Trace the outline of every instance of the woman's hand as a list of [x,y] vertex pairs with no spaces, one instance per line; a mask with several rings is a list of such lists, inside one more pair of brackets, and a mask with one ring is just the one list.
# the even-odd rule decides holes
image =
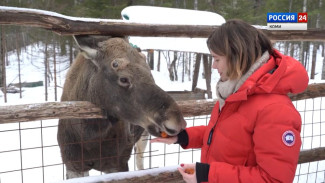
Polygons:
[[[196,171],[196,164],[181,164],[181,167],[178,168],[178,170],[183,177],[183,180],[187,183],[197,183],[196,174],[195,169]],[[194,170],[194,173],[191,172]]]
[[173,144],[177,142],[178,138],[177,136],[173,136],[171,137],[164,138],[162,137],[158,137],[151,140],[150,139],[150,143],[162,143],[169,144]]

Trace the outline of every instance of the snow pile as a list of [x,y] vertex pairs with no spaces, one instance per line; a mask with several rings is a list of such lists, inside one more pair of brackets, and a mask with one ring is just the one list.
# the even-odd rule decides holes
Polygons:
[[[148,24],[158,24],[181,25],[220,25],[225,23],[225,19],[220,15],[216,13],[204,11],[200,11],[184,9],[170,8],[161,7],[143,6],[130,6],[122,10],[121,14],[123,19],[132,22]],[[206,44],[206,38],[187,38],[165,37],[130,37],[130,42],[136,45],[142,49],[151,49],[174,50],[192,52],[209,53]]]

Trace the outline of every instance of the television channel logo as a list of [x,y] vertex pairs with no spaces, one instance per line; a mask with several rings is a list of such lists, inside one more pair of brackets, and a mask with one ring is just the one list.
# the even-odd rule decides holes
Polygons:
[[267,29],[270,30],[307,30],[308,14],[306,13],[283,13],[274,12],[270,13],[267,13]]

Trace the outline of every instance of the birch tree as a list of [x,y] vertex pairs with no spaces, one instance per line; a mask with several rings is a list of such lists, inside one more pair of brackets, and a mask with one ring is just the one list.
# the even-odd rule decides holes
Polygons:
[[[304,42],[302,41],[301,40],[300,49],[301,47],[300,52],[300,60],[303,64],[304,62]],[[307,10],[307,0],[304,0],[303,3],[303,12],[306,12]]]

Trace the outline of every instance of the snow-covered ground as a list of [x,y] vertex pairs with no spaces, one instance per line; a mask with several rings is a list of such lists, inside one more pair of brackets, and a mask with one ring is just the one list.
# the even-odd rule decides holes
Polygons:
[[[43,182],[55,182],[64,180],[65,170],[62,164],[59,149],[57,145],[56,135],[57,129],[57,120],[45,120],[41,121],[19,123],[5,124],[0,124],[0,183],[32,182],[34,183]],[[304,124],[301,133],[303,140],[302,149],[307,149],[319,147],[325,147],[325,126],[324,122],[325,110],[325,98],[319,98],[293,102],[300,113]],[[175,169],[175,165],[200,161],[200,150],[183,150],[177,145],[149,144],[144,155],[145,168],[167,167],[167,169]],[[44,57],[42,44],[28,46],[25,53],[25,51],[21,53],[21,82],[44,81]],[[168,76],[167,63],[163,56],[161,56],[161,70],[159,73],[155,68],[152,72],[156,82],[161,88],[167,91],[172,91],[191,90],[192,83],[185,75],[185,82],[177,81],[171,82]],[[33,88],[23,88],[22,98],[17,94],[8,94],[8,102],[4,104],[4,98],[0,95],[0,106],[45,102],[45,88],[42,86]],[[321,161],[308,164],[298,165],[297,171],[297,175],[294,182],[324,182],[325,172],[325,161]],[[165,46],[164,43],[146,39],[136,38],[130,38],[131,42],[135,43],[143,48],[150,48],[169,49],[177,43],[168,39]],[[10,64],[7,68],[7,84],[12,83],[18,83],[18,64],[17,57],[15,52],[10,52],[9,57]],[[172,50],[179,50],[182,46],[181,50],[192,51],[202,50],[206,49],[204,42],[191,44],[178,40],[181,44]],[[58,85],[63,87],[68,62],[57,64],[57,71]],[[323,82],[320,78],[323,61],[320,48],[317,53],[316,74],[315,80],[311,80],[310,83],[316,83]],[[199,125],[204,125],[209,121],[205,116],[187,119],[188,126]],[[54,85],[53,80],[49,83],[48,90],[48,101],[54,101]],[[212,71],[212,91],[215,99],[215,91],[214,87],[219,78],[217,71]],[[205,81],[202,77],[202,70],[199,75],[198,87],[206,90]],[[129,162],[130,171],[135,170],[133,155]],[[57,58],[57,62],[68,60],[65,56]],[[91,171],[89,175],[100,175],[101,172]],[[59,100],[62,90],[59,86],[57,96]],[[155,52],[155,61],[157,61],[158,54]],[[280,44],[275,47],[282,49]],[[192,41],[188,37],[185,41]],[[50,66],[53,70],[53,61]],[[310,71],[310,65],[308,65],[308,71]],[[192,47],[186,48],[190,44]],[[94,176],[92,180],[97,179]],[[180,79],[181,73],[178,74]]]

